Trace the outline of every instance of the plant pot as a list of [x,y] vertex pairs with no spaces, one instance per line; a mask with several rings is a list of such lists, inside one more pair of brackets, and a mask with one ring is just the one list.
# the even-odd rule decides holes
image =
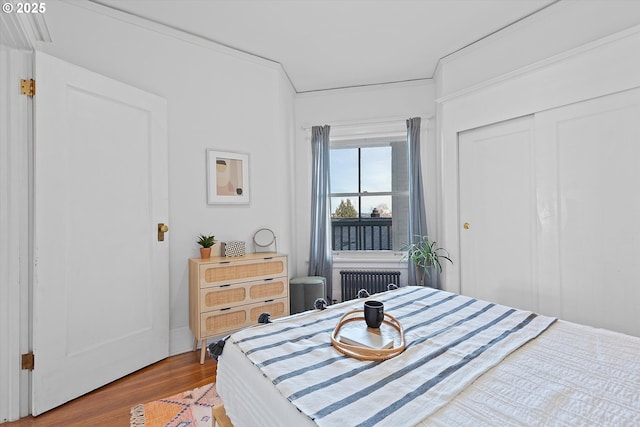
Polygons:
[[202,259],[209,259],[211,255],[211,249],[210,247],[208,248],[200,248],[201,258]]
[[424,286],[425,276],[425,269],[418,266],[415,266],[416,277],[417,285],[420,286]]

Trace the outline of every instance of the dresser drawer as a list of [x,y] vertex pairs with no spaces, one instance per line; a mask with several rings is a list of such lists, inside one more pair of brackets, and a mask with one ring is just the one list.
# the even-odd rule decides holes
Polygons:
[[282,317],[289,314],[289,307],[288,298],[279,298],[272,301],[249,304],[226,309],[213,310],[206,313],[201,314],[201,337],[209,337],[219,335],[257,324],[258,319],[261,313],[269,312],[272,318]]
[[272,279],[218,286],[214,286],[202,289],[200,292],[200,312],[209,311],[213,309],[226,308],[256,302],[263,302],[272,299],[286,297],[288,293],[288,278],[285,276]]
[[274,257],[270,258],[235,261],[223,261],[216,264],[201,264],[199,267],[200,286],[204,288],[218,284],[225,284],[241,282],[257,278],[261,279],[266,278],[282,276],[287,274],[287,268],[286,257]]

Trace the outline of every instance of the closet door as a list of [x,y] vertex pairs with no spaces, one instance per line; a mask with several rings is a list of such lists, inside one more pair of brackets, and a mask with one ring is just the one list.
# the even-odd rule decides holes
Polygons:
[[640,297],[640,228],[638,224],[640,211],[640,89],[635,89],[536,114],[536,143],[539,168],[537,172],[538,181],[540,229],[540,279],[541,311],[572,321],[615,330],[640,336],[640,316],[637,308]]
[[535,219],[535,197],[533,171],[533,117],[525,117],[463,132],[459,136],[459,180],[461,267],[461,292],[466,295],[525,309],[537,310],[535,255],[536,234]]

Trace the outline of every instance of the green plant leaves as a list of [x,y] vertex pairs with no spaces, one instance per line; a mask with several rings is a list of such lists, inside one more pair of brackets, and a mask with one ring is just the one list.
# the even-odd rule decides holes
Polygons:
[[418,242],[407,245],[403,248],[407,253],[402,259],[410,259],[416,267],[424,268],[428,276],[430,274],[428,267],[432,266],[438,269],[439,272],[442,272],[442,264],[441,260],[447,260],[453,264],[448,252],[443,247],[438,247],[436,242],[429,240],[428,236],[414,236],[418,238]]
[[197,243],[204,248],[208,248],[213,246],[215,243],[215,236],[213,235],[208,235],[200,234]]

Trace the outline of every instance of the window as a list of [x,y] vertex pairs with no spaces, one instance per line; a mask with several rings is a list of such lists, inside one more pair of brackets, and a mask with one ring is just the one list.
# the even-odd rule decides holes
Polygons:
[[331,241],[333,251],[392,250],[400,250],[408,241],[407,235],[409,206],[408,191],[409,180],[408,171],[408,152],[406,140],[363,140],[332,142],[330,171],[331,201]]

